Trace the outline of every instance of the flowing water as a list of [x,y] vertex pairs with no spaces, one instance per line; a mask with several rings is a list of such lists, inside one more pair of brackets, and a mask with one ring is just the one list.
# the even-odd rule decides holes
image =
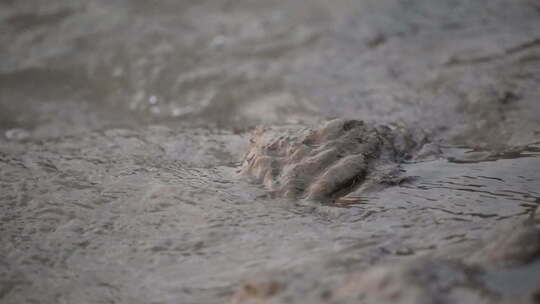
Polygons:
[[[0,10],[0,303],[248,303],[259,300],[273,303],[371,303],[369,299],[338,296],[348,278],[375,265],[404,265],[417,258],[436,259],[444,275],[470,290],[440,299],[448,290],[441,287],[423,298],[429,303],[516,303],[538,303],[540,280],[538,261],[522,260],[518,265],[488,267],[501,261],[480,258],[481,270],[472,283],[459,283],[463,269],[475,263],[468,260],[486,240],[538,221],[534,216],[540,202],[540,5],[536,0],[447,1],[341,0],[142,1],[2,0]],[[442,147],[442,154],[423,161],[402,163],[401,182],[372,191],[350,193],[346,205],[330,205],[271,197],[261,185],[250,183],[237,173],[250,142],[249,130],[260,124],[281,126],[316,125],[335,117],[360,119],[372,124],[402,125],[426,134]],[[448,257],[467,266],[444,268]],[[521,241],[515,249],[530,245]]]

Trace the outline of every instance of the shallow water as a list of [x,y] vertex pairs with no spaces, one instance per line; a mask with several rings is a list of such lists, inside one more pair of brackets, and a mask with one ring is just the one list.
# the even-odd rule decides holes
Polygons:
[[[224,303],[253,300],[238,295],[239,287],[260,275],[280,283],[278,295],[260,296],[270,303],[350,303],[358,300],[329,297],[353,272],[361,272],[379,263],[403,263],[427,256],[464,260],[478,249],[478,243],[530,220],[540,202],[540,91],[540,10],[536,1],[346,1],[168,1],[47,1],[11,1],[0,3],[0,177],[0,303]],[[440,158],[402,164],[402,183],[347,195],[347,204],[336,206],[272,198],[261,186],[245,180],[236,172],[249,145],[248,131],[256,125],[317,124],[331,117],[347,117],[379,124],[402,124],[426,133],[444,148]],[[480,294],[477,298],[461,295],[453,302],[504,301],[532,301],[529,295],[539,284],[537,262],[486,271],[471,290]],[[519,291],[509,283],[520,280]]]

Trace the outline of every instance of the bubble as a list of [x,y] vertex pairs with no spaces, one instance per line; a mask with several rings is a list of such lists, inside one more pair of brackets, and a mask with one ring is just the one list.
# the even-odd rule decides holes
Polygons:
[[216,48],[220,48],[224,46],[227,40],[227,38],[226,37],[222,35],[218,35],[213,38],[210,44],[212,47]]
[[113,71],[113,77],[120,77],[124,75],[124,70],[120,67],[116,67]]
[[17,141],[26,139],[31,136],[30,135],[29,132],[23,129],[18,128],[14,128],[14,129],[7,130],[5,133],[5,137],[10,140],[14,140]]

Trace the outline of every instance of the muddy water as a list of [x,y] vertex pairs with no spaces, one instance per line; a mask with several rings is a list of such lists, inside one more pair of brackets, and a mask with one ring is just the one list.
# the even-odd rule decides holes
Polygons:
[[[11,1],[0,2],[0,299],[1,303],[219,303],[261,301],[272,303],[411,303],[455,303],[533,302],[540,287],[535,230],[514,242],[491,241],[538,224],[533,214],[540,202],[540,90],[540,7],[536,1],[346,1],[159,1]],[[440,157],[401,164],[401,182],[347,195],[347,203],[339,206],[273,198],[260,186],[244,180],[236,173],[250,144],[247,132],[256,125],[314,125],[333,117],[360,119],[377,124],[396,124],[423,131],[443,147]],[[369,294],[383,274],[396,282],[401,297],[392,289]]]

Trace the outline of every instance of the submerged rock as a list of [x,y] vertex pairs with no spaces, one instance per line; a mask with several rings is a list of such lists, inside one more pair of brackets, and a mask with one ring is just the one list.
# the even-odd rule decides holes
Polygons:
[[283,287],[281,283],[276,280],[265,280],[265,277],[256,277],[247,281],[242,284],[241,288],[234,294],[231,302],[232,304],[249,303],[264,303],[264,301],[269,301],[273,297],[278,294]]
[[359,120],[334,119],[319,128],[293,127],[258,128],[253,132],[252,144],[245,158],[241,173],[264,185],[273,195],[293,199],[303,199],[324,202],[334,201],[356,189],[368,181],[375,181],[379,183],[396,182],[400,162],[413,157],[426,141],[423,135],[419,140],[410,132],[402,128],[391,128],[387,126],[371,126]]
[[512,231],[504,232],[494,238],[488,242],[479,250],[469,257],[469,262],[476,263],[488,267],[506,267],[523,265],[531,262],[540,257],[540,229],[532,225],[518,228]]
[[395,303],[410,304],[465,303],[475,304],[480,303],[539,303],[540,296],[538,274],[540,260],[538,256],[538,229],[530,224],[509,230],[500,230],[495,238],[487,238],[475,246],[462,249],[465,253],[465,258],[452,255],[431,254],[379,263],[366,267],[349,264],[346,271],[337,275],[320,276],[325,266],[317,265],[307,265],[299,274],[288,271],[269,273],[246,278],[232,298],[232,303],[332,303],[336,304],[361,303]]
[[[443,303],[451,301],[451,290],[459,286],[472,285],[474,271],[461,264],[449,261],[437,260],[419,260],[395,265],[380,265],[363,272],[353,274],[336,292],[338,298],[362,298],[367,303]],[[470,297],[462,297],[463,300]]]

